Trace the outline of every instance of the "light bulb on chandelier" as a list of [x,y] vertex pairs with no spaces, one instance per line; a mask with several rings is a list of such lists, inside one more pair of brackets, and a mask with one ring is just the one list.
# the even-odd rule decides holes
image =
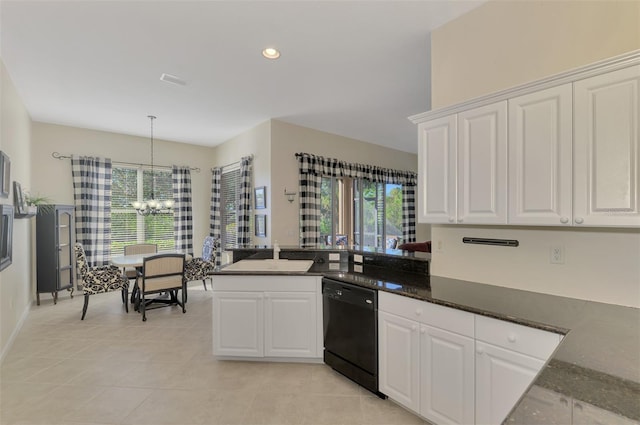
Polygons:
[[157,118],[151,114],[148,117],[151,123],[150,146],[151,144],[151,177],[152,181],[151,194],[151,199],[143,201],[136,201],[132,202],[132,205],[140,215],[146,216],[149,215],[154,215],[162,213],[169,213],[172,211],[174,204],[174,200],[167,200],[163,201],[155,199],[155,183],[154,160],[154,149],[153,126],[153,120]]

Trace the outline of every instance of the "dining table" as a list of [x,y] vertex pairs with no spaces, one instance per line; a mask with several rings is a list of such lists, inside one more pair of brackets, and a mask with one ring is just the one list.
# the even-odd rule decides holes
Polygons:
[[[112,265],[119,267],[123,269],[123,273],[126,268],[136,268],[141,273],[145,258],[157,255],[176,253],[182,253],[177,251],[164,251],[162,252],[139,254],[127,255],[113,256],[110,261]],[[131,292],[131,303],[135,304],[137,288],[137,278],[136,283]],[[185,254],[185,261],[190,261],[193,257],[189,254]]]

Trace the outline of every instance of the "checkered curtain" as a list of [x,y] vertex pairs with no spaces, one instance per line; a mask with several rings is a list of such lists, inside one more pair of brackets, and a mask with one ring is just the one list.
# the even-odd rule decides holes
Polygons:
[[296,153],[296,157],[299,163],[300,220],[302,247],[317,246],[320,242],[320,232],[321,180],[323,176],[332,177],[346,177],[367,179],[373,182],[384,183],[401,184],[403,189],[403,236],[406,242],[415,242],[415,189],[417,182],[417,174],[409,171],[397,170],[364,164],[352,163],[305,153]]
[[172,179],[174,204],[174,232],[176,251],[193,255],[193,230],[192,209],[191,176],[189,167],[174,166],[172,168]]
[[296,153],[295,155],[299,162],[299,169],[301,174],[306,174],[311,173],[322,176],[329,177],[341,177],[362,178],[377,183],[389,183],[415,186],[417,183],[417,174],[409,171],[390,169],[366,164],[350,163],[332,158],[328,158],[306,153]]
[[[210,235],[214,237],[217,240],[221,240],[221,184],[222,168],[217,167],[212,169],[211,194],[210,221]],[[222,248],[221,244],[217,244],[216,251],[216,266],[221,266],[221,254]]]
[[243,247],[249,245],[251,242],[251,224],[252,202],[252,181],[251,174],[252,156],[241,157],[240,166],[240,185],[238,210],[237,225],[237,239],[238,247]]
[[82,244],[86,257],[89,266],[100,266],[108,264],[110,257],[111,229],[111,198],[112,164],[109,158],[71,156],[74,193],[76,241]]
[[402,223],[403,241],[404,243],[416,241],[415,202],[415,193],[416,185],[402,185]]
[[305,157],[296,155],[299,162],[299,215],[301,239],[301,247],[314,247],[320,244],[320,220],[321,198],[321,190],[322,176],[316,173],[309,167],[309,163]]

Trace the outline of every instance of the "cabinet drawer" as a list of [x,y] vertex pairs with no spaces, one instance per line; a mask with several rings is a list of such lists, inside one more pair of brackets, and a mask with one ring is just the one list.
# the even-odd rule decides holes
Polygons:
[[561,337],[557,334],[501,320],[475,315],[475,333],[476,339],[510,350],[515,351],[538,358],[546,361],[559,344]]
[[474,315],[464,311],[402,296],[379,291],[378,296],[379,310],[385,311],[410,320],[414,320],[420,323],[436,327],[470,337],[474,337]]

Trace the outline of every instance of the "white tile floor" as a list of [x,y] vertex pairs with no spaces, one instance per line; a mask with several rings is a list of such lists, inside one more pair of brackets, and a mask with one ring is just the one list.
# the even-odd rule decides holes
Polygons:
[[143,323],[139,314],[132,310],[126,315],[118,292],[92,296],[85,320],[81,321],[82,295],[69,299],[68,293],[61,294],[57,306],[47,299],[33,309],[0,368],[0,425],[147,424],[151,425],[228,424],[385,424],[392,425],[426,423],[388,400],[381,400],[324,365],[306,364],[216,361],[211,355],[211,292],[194,283],[190,287],[186,315],[177,307],[162,308],[148,312],[148,321]]

